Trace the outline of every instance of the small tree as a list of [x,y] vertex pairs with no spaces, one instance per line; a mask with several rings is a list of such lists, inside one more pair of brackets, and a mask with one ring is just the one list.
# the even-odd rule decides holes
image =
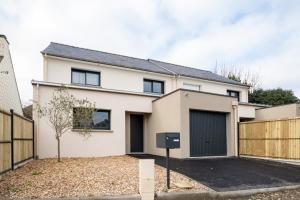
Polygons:
[[58,162],[62,161],[61,160],[60,153],[61,153],[60,148],[60,139],[62,135],[71,129],[79,124],[80,129],[78,133],[84,136],[89,136],[92,122],[92,114],[95,109],[95,105],[86,99],[76,99],[73,95],[69,94],[68,90],[64,87],[60,87],[54,91],[52,97],[46,105],[39,105],[38,103],[36,109],[40,118],[45,117],[49,120],[50,126],[54,129],[57,142]]

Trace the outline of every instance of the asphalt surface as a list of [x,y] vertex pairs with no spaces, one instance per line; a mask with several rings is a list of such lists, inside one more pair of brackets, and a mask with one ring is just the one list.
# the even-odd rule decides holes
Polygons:
[[[275,162],[254,159],[234,158],[223,158],[221,159],[199,159],[195,160],[175,159],[171,159],[170,164],[171,170],[181,173],[211,188],[216,191],[228,191],[252,189],[287,186],[300,184],[300,166],[297,166]],[[137,158],[144,159],[155,159],[155,163],[161,166],[165,167],[165,158],[151,155],[131,155]]]

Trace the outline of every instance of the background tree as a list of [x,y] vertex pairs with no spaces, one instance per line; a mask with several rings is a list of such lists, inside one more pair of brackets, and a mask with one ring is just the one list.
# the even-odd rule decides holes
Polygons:
[[259,73],[255,73],[250,71],[246,71],[242,69],[238,69],[234,66],[229,67],[224,65],[220,66],[216,66],[214,72],[220,75],[228,78],[245,84],[250,86],[249,95],[249,101],[250,103],[254,103],[270,105],[281,105],[298,102],[299,100],[294,94],[292,90],[285,90],[280,88],[274,89],[263,90],[260,86],[260,77]]
[[250,86],[250,90],[251,92],[260,87],[260,74],[256,72],[253,72],[249,70],[244,70],[244,68],[238,68],[234,66],[234,65],[230,67],[223,65],[219,66],[217,65],[214,70],[214,73],[221,75],[221,76],[229,78],[229,79],[237,81],[247,85]]
[[[86,99],[76,99],[73,95],[69,94],[68,90],[64,87],[60,87],[54,91],[52,97],[46,105],[37,105],[37,110],[39,117],[46,117],[50,125],[54,130],[57,142],[58,162],[62,161],[61,160],[60,151],[60,139],[63,134],[72,129],[74,124],[81,124],[80,129],[78,133],[82,134],[84,136],[89,136],[92,122],[92,114],[95,109],[94,104],[90,102]],[[76,109],[76,112],[73,110]]]
[[271,89],[267,90],[259,89],[254,90],[249,96],[249,102],[261,104],[274,105],[272,106],[294,103],[298,101],[298,99],[294,94],[292,90],[284,90],[280,88],[276,88],[278,89]]

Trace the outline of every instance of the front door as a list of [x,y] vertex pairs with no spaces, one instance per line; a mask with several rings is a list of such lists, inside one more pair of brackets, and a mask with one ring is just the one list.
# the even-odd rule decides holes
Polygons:
[[134,153],[143,152],[143,115],[133,114],[131,114],[130,117],[130,139],[131,153]]

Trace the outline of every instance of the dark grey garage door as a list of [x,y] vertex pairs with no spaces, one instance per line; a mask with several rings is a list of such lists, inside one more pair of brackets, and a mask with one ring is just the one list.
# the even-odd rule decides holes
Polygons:
[[199,111],[190,110],[190,157],[205,156],[218,156],[227,155],[226,129],[226,113]]

